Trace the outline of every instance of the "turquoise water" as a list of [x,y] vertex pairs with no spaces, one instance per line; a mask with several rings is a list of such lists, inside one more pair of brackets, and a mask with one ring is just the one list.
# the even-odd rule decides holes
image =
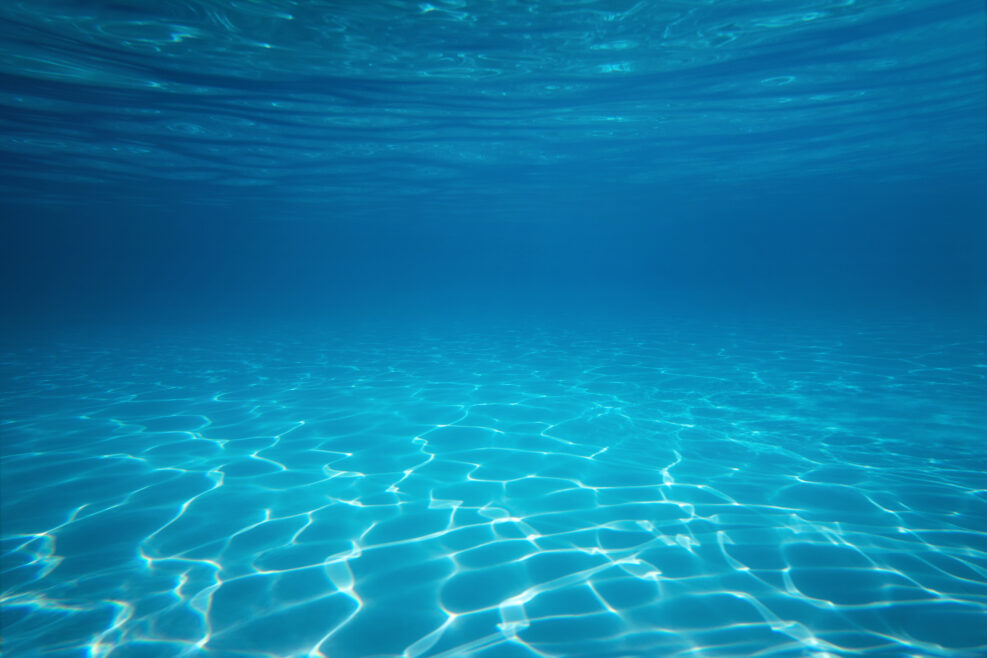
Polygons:
[[987,108],[983,3],[971,0],[370,0],[359,2],[268,0],[10,0],[0,6],[0,635],[9,658],[344,658],[979,657],[987,654]]
[[8,395],[5,417],[5,651],[10,655],[397,656],[978,655],[987,648],[987,513],[984,392],[987,358],[983,334],[919,325],[732,327],[665,321],[635,328],[560,327],[341,335],[330,328],[300,328],[278,341],[269,334],[174,332],[133,337],[64,337],[44,354],[31,349],[4,356]]

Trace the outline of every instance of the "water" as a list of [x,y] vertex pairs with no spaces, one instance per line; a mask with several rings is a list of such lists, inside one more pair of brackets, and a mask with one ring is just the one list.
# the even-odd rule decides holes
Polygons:
[[265,658],[270,657],[979,656],[987,653],[987,251],[984,7],[973,1],[550,2],[233,2],[80,3],[8,2],[0,10],[0,229],[4,321],[0,351],[2,639],[4,656]]

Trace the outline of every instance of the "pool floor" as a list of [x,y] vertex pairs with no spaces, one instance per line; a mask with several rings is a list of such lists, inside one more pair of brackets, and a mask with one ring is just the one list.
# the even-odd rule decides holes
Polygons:
[[975,656],[987,651],[987,353],[980,330],[901,323],[786,327],[666,321],[630,327],[340,329],[330,324],[288,330],[211,328],[136,332],[96,331],[10,345],[3,355],[3,639],[5,656],[363,657],[368,656]]

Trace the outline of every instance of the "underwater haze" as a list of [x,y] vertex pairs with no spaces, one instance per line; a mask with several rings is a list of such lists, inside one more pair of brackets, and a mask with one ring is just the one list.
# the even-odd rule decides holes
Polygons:
[[9,0],[0,6],[0,647],[9,658],[328,658],[975,657],[987,655],[987,19],[981,0],[154,0]]

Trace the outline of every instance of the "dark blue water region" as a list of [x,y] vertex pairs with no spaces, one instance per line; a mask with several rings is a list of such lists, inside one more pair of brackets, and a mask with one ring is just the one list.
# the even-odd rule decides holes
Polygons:
[[987,358],[984,325],[894,321],[820,322],[656,317],[638,325],[542,323],[360,326],[358,321],[256,328],[221,325],[162,329],[80,327],[31,341],[7,342],[3,356],[2,551],[4,655],[13,657],[172,656],[263,658],[278,656],[478,656],[979,656],[987,652],[987,453],[985,449]]
[[11,324],[148,319],[156,322],[308,319],[332,315],[347,323],[356,318],[392,315],[399,322],[482,316],[539,317],[661,314],[671,308],[689,315],[701,310],[744,313],[797,311],[817,316],[871,314],[877,309],[897,315],[919,312],[987,313],[987,189],[970,177],[918,185],[861,180],[850,186],[823,181],[807,186],[772,185],[768,180],[756,187],[712,185],[665,194],[611,190],[592,201],[561,202],[552,214],[504,214],[480,204],[449,213],[410,208],[403,218],[359,221],[324,210],[299,219],[290,208],[225,200],[220,208],[198,205],[186,195],[143,209],[97,195],[89,203],[70,208],[8,205],[0,229],[0,289]]
[[6,2],[0,8],[0,41],[9,55],[0,65],[0,197],[77,209],[98,196],[123,199],[133,208],[148,208],[163,197],[170,203],[244,199],[304,219],[320,209],[362,218],[419,216],[423,206],[451,213],[495,208],[512,215],[551,214],[561,199],[588,201],[622,187],[684,189],[709,200],[708,184],[725,182],[754,188],[804,186],[818,182],[901,181],[918,188],[938,179],[983,175],[985,131],[984,3],[974,0],[719,0],[700,3],[548,0],[521,2],[367,0],[352,2],[162,0],[157,3]]

